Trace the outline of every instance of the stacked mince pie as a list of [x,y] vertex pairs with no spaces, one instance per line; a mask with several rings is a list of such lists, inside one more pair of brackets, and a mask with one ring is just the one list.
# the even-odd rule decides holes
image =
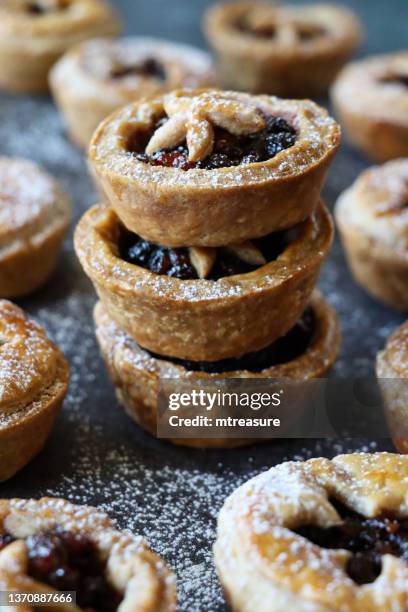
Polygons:
[[[336,315],[319,294],[313,293],[324,258],[330,249],[333,234],[332,221],[320,197],[325,174],[339,144],[339,126],[316,103],[216,90],[178,90],[154,99],[135,102],[117,111],[103,122],[94,135],[90,149],[90,165],[109,203],[95,206],[84,215],[77,228],[75,238],[76,251],[101,300],[94,311],[98,339],[120,401],[139,424],[155,435],[159,378],[310,378],[322,376],[334,362],[340,338]],[[229,445],[227,440],[188,440],[188,445]]]

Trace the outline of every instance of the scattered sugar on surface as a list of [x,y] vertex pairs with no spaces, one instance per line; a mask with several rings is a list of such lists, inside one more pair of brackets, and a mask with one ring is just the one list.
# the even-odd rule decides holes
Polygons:
[[[71,385],[62,415],[44,453],[25,470],[9,482],[1,485],[3,497],[61,495],[73,502],[97,505],[107,510],[122,527],[128,527],[147,538],[154,549],[161,553],[177,572],[181,610],[191,612],[226,610],[212,563],[211,547],[214,540],[216,516],[226,496],[247,479],[281,461],[307,459],[314,456],[331,456],[355,449],[372,452],[382,445],[354,440],[330,441],[277,441],[268,445],[225,452],[201,452],[173,447],[144,435],[122,412],[118,406],[96,346],[91,315],[96,296],[73,256],[71,241],[67,241],[65,251],[56,276],[44,291],[20,303],[42,324],[68,357],[71,365]],[[0,124],[0,139],[4,154],[28,157],[44,165],[75,198],[75,219],[97,200],[86,171],[85,159],[65,138],[57,113],[46,99],[10,98],[2,98],[2,120]],[[335,370],[337,376],[355,375],[355,362],[362,376],[371,372],[374,356],[399,319],[377,305],[351,284],[338,244],[326,267],[321,284],[324,293],[338,310],[342,319],[344,348]],[[328,182],[327,197],[332,204],[341,184]],[[343,152],[339,160],[339,172],[353,173]],[[336,170],[330,180],[338,181]]]

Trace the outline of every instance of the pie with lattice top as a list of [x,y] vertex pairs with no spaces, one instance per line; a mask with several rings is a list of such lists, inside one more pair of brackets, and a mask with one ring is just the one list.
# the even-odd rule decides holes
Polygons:
[[362,30],[357,17],[346,8],[334,5],[280,6],[270,3],[244,1],[217,4],[209,9],[205,19],[204,28],[207,39],[215,53],[220,81],[224,87],[259,93],[268,93],[281,96],[296,97],[315,97],[325,94],[339,70],[350,57],[361,42]]
[[363,172],[354,184],[340,196],[336,206],[336,218],[351,269],[357,282],[376,298],[398,310],[408,311],[408,158],[388,162],[382,166],[374,167]]
[[0,89],[19,92],[40,92],[48,89],[48,72],[57,59],[72,46],[84,40],[100,36],[114,36],[118,34],[120,27],[117,15],[104,0],[1,0],[0,5]]
[[[100,612],[113,612],[117,610],[137,612],[173,612],[176,608],[175,578],[160,557],[151,551],[143,539],[127,531],[118,531],[105,513],[94,508],[74,505],[62,499],[52,498],[43,498],[39,500],[26,500],[20,499],[0,500],[0,591],[30,594],[32,600],[41,602],[41,595],[51,597],[46,606],[53,610]],[[9,606],[19,612],[42,608],[41,603]]]
[[117,108],[141,98],[156,96],[168,91],[182,87],[206,87],[215,83],[211,60],[208,54],[190,46],[144,37],[129,37],[120,39],[95,39],[81,44],[71,49],[56,63],[50,74],[50,83],[53,94],[64,115],[71,136],[76,143],[84,147],[88,145],[93,133],[101,121]]
[[215,560],[219,575],[232,609],[238,612],[286,612],[290,610],[316,612],[342,611],[346,612],[407,610],[408,603],[408,456],[388,453],[358,453],[336,457],[332,460],[320,458],[302,462],[283,463],[252,479],[238,489],[227,499],[219,516]]
[[126,106],[105,120],[94,135],[90,148],[90,163],[110,203],[126,227],[143,238],[157,244],[173,247],[203,246],[214,247],[240,243],[291,227],[307,218],[317,206],[327,168],[339,144],[340,134],[338,125],[322,108],[309,101],[297,101],[214,90],[179,90],[153,100],[139,102]]

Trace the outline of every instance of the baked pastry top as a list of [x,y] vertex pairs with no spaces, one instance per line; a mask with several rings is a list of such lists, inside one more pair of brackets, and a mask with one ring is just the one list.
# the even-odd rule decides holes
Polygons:
[[38,46],[37,51],[58,50],[62,52],[69,46],[83,39],[85,34],[90,38],[94,35],[109,34],[116,34],[118,30],[118,19],[114,12],[104,0],[3,0],[0,5],[0,36],[6,39],[17,41],[23,46],[28,46],[36,39]]
[[215,53],[217,74],[224,87],[257,93],[267,93],[288,97],[316,97],[324,95],[340,69],[347,61],[362,39],[362,28],[357,17],[350,11],[342,6],[321,4],[302,6],[281,6],[275,3],[239,1],[216,4],[209,9],[205,17],[204,28],[206,36]]
[[220,45],[222,41],[226,47],[234,48],[237,54],[249,53],[256,57],[263,59],[268,56],[278,63],[279,58],[292,61],[299,57],[316,55],[331,56],[340,49],[353,50],[361,40],[361,28],[355,16],[342,6],[331,5],[281,6],[259,2],[255,3],[243,1],[216,5],[207,14],[206,33],[215,46]]
[[61,370],[67,370],[65,361],[60,351],[46,335],[41,327],[26,317],[22,310],[5,300],[0,300],[0,421],[17,412],[35,403],[48,388],[49,390],[61,376]]
[[68,196],[64,194],[56,181],[36,164],[23,159],[0,157],[0,257],[18,249],[31,240],[36,241],[62,228],[67,228],[71,215],[71,205]]
[[341,220],[342,224],[356,226],[365,234],[385,245],[389,248],[403,255],[408,251],[408,159],[400,159],[387,162],[383,165],[370,168],[362,173],[353,185],[341,195],[338,201],[336,213]]
[[[63,603],[64,610],[102,610],[106,612],[113,612],[118,609],[139,612],[170,612],[176,609],[175,581],[172,573],[158,556],[149,550],[143,538],[134,535],[128,531],[119,532],[105,513],[94,508],[74,505],[62,499],[52,498],[43,498],[39,500],[24,500],[20,499],[0,500],[0,588],[5,591],[56,594],[60,591],[76,591],[76,602]],[[62,604],[51,604],[52,609],[60,609]],[[16,606],[16,610],[35,609],[21,606]]]
[[90,147],[90,162],[111,204],[128,228],[153,242],[170,246],[217,246],[242,241],[292,226],[309,216],[317,204],[327,167],[339,145],[340,133],[338,125],[325,111],[310,101],[281,100],[277,98],[211,90],[180,90],[156,99],[127,106],[105,120],[96,132]]
[[408,126],[408,52],[402,51],[393,54],[374,56],[354,62],[344,68],[333,87],[332,94],[335,104],[347,106],[347,112],[361,114],[396,123],[402,126]]
[[155,96],[165,91],[181,87],[199,87],[209,85],[213,79],[210,56],[204,52],[189,46],[147,37],[128,37],[119,39],[93,39],[82,43],[70,50],[58,63],[53,72],[53,77],[59,85],[64,86],[63,79],[70,79],[64,84],[73,94],[83,97],[97,98],[102,89],[109,102],[114,103],[117,99],[122,105],[137,98]]
[[[399,378],[404,379],[408,378],[408,321],[397,328],[387,341],[384,350],[380,351],[377,357],[377,376],[383,378]],[[393,383],[389,385],[392,390]]]
[[290,609],[323,611],[334,610],[356,611],[361,610],[405,610],[408,602],[408,570],[406,554],[408,538],[408,457],[389,453],[366,454],[358,453],[336,457],[332,460],[324,459],[284,463],[252,479],[235,491],[225,503],[219,517],[215,557],[220,577],[234,610],[250,610],[281,611]]

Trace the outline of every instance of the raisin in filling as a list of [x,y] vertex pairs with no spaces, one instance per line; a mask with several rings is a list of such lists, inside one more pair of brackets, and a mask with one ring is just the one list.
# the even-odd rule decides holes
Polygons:
[[120,66],[113,68],[110,74],[111,79],[118,79],[125,78],[129,76],[138,76],[155,78],[163,82],[166,80],[166,72],[162,64],[153,58],[148,58],[141,63]]
[[83,609],[90,609],[99,612],[114,612],[120,603],[121,597],[117,591],[108,582],[105,576],[106,563],[100,559],[97,549],[93,542],[85,536],[58,529],[30,536],[26,540],[28,559],[28,575],[38,581],[46,584],[60,591],[75,591],[77,605]]
[[[137,265],[157,274],[187,280],[197,279],[198,275],[190,260],[188,248],[169,248],[149,242],[122,227],[119,240],[119,253],[121,258],[129,263]],[[223,277],[251,272],[255,270],[258,266],[250,264],[240,259],[226,248],[218,248],[216,260],[208,280],[216,281]],[[266,261],[270,262],[278,258],[289,244],[294,240],[297,233],[296,229],[273,233],[266,237],[251,241],[262,253]]]
[[[316,318],[315,313],[312,307],[308,307],[303,314],[297,323],[287,335],[277,340],[267,347],[257,352],[249,353],[238,358],[230,358],[213,362],[197,361],[192,361],[166,357],[165,359],[190,371],[204,372],[215,374],[245,370],[252,372],[261,372],[268,368],[290,362],[305,353],[311,344],[315,336],[316,330]],[[157,359],[163,359],[163,357],[153,353],[149,353]]]
[[294,531],[320,547],[328,549],[346,549],[353,553],[347,564],[346,570],[349,576],[358,584],[365,584],[373,582],[381,573],[382,565],[382,555],[390,554],[400,558],[408,564],[408,520],[400,520],[395,517],[383,515],[375,518],[367,518],[346,507],[337,500],[330,500],[343,520],[341,525],[325,528],[314,525],[305,525]]
[[274,38],[276,35],[276,27],[271,24],[260,24],[255,27],[248,21],[247,16],[239,19],[236,23],[236,27],[240,32],[262,38]]
[[[135,155],[138,160],[151,165],[178,168],[185,171],[196,168],[210,170],[226,167],[230,167],[265,161],[273,158],[280,152],[293,146],[296,140],[296,130],[282,117],[267,116],[266,121],[266,129],[251,134],[236,136],[223,129],[216,127],[214,131],[214,146],[211,154],[201,161],[191,162],[188,158],[188,149],[185,142],[179,146],[167,149],[162,149],[151,155],[144,153],[146,146],[150,139],[152,132],[148,133],[135,132],[128,137],[126,147],[128,152]],[[166,122],[167,118],[162,118],[156,123],[153,132]]]

